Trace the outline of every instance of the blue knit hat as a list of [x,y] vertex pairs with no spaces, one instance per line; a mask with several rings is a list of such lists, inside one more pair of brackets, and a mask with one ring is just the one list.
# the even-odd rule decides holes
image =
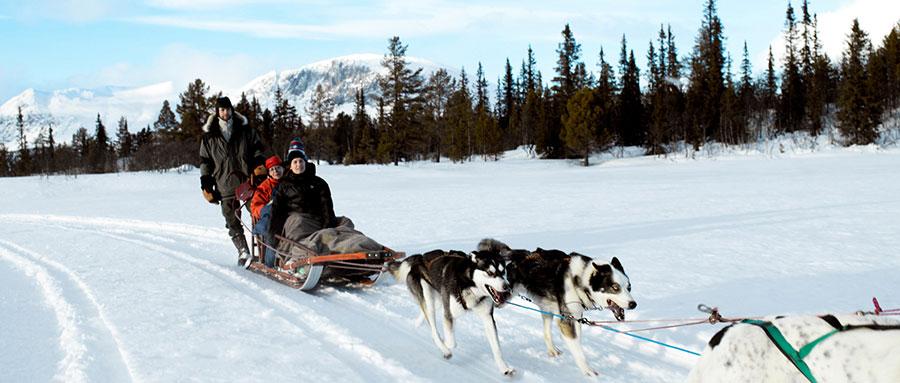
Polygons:
[[305,152],[305,147],[302,141],[299,137],[295,137],[291,142],[287,151],[286,160],[289,164],[293,159],[293,158],[300,157],[307,161],[308,158]]

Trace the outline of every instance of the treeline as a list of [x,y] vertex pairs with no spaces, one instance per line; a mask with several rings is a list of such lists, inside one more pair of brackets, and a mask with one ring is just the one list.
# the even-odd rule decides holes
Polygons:
[[[295,106],[277,88],[271,110],[242,94],[234,109],[248,118],[274,153],[282,154],[292,136],[303,136],[312,159],[344,164],[393,163],[423,159],[465,161],[473,158],[496,159],[504,151],[524,145],[542,158],[582,158],[585,165],[590,154],[617,146],[641,146],[650,154],[669,154],[681,143],[697,150],[711,142],[734,145],[766,139],[782,133],[807,132],[814,136],[823,133],[832,118],[846,145],[873,143],[878,136],[877,126],[897,109],[900,96],[900,24],[895,26],[876,49],[854,19],[840,62],[832,62],[822,49],[815,15],[804,0],[798,12],[789,3],[785,13],[785,54],[778,69],[770,46],[767,67],[758,74],[753,73],[746,41],[738,64],[726,52],[724,27],[718,16],[715,0],[706,0],[702,22],[689,54],[680,56],[670,27],[661,25],[656,38],[649,42],[644,73],[623,35],[616,60],[600,49],[596,69],[589,69],[580,46],[568,24],[563,28],[553,75],[546,83],[530,48],[516,71],[508,60],[494,90],[490,88],[480,62],[473,77],[463,67],[457,78],[442,69],[426,76],[406,61],[406,47],[397,36],[391,39],[382,63],[387,73],[378,79],[380,96],[367,95],[359,89],[352,114],[334,114],[334,102],[320,85],[305,110],[308,121],[302,121]],[[217,96],[198,78],[181,94],[175,112],[166,100],[155,123],[131,134],[125,117],[119,120],[115,141],[108,135],[99,115],[92,135],[82,127],[68,145],[55,145],[52,127],[29,146],[24,137],[24,119],[19,114],[19,151],[11,153],[0,144],[0,175],[99,172],[174,168],[184,164],[198,164],[197,147],[202,128]],[[369,115],[366,97],[375,97],[376,113]]]

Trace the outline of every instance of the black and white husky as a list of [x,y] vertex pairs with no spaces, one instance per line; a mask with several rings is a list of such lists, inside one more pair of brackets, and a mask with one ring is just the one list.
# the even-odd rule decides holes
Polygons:
[[[427,253],[413,255],[401,261],[389,264],[389,270],[397,281],[405,281],[409,290],[417,302],[430,327],[432,339],[446,359],[452,356],[451,350],[455,347],[453,320],[468,310],[476,313],[483,321],[484,331],[491,348],[496,365],[500,372],[508,376],[516,372],[504,361],[500,349],[496,325],[493,315],[494,307],[501,307],[510,295],[509,285],[505,278],[505,265],[503,259],[498,253],[491,251],[476,251],[469,254],[457,251],[435,250]],[[440,298],[443,308],[443,341],[438,333],[435,321],[435,298]]]
[[[507,278],[514,291],[527,296],[543,311],[566,317],[580,318],[585,310],[600,308],[608,308],[613,312],[616,319],[620,321],[625,319],[625,309],[634,309],[637,305],[630,293],[631,283],[619,260],[614,257],[610,263],[600,263],[589,257],[576,253],[567,253],[557,250],[546,250],[539,248],[534,251],[520,250],[512,250],[501,242],[491,239],[483,239],[478,246],[479,250],[486,250],[498,252],[508,259],[507,270]],[[580,341],[581,323],[568,319],[556,319],[565,344],[573,356],[577,365],[585,375],[593,376],[598,374],[587,363]],[[550,357],[558,356],[560,352],[554,345],[551,333],[551,327],[554,316],[543,314],[544,340]]]
[[[900,323],[885,317],[846,315],[838,316],[826,315],[821,317],[813,316],[791,316],[750,323],[739,323],[723,328],[712,337],[702,356],[692,370],[687,382],[695,383],[708,382],[729,382],[733,383],[756,382],[792,383],[813,381],[805,376],[801,369],[805,364],[806,372],[819,382],[900,383]],[[783,339],[787,344],[781,343],[776,339]]]

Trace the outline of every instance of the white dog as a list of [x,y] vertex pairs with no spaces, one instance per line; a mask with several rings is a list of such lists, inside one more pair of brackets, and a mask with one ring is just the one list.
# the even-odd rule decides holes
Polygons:
[[713,336],[707,348],[689,376],[688,382],[726,382],[730,383],[751,382],[779,383],[784,382],[817,382],[821,383],[844,382],[875,383],[900,383],[900,322],[883,317],[845,315],[838,317],[827,315],[820,317],[813,316],[781,317],[760,323],[739,323],[726,327]]

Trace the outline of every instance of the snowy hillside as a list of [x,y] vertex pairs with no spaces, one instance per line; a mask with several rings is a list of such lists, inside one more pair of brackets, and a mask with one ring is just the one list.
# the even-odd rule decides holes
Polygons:
[[[238,268],[218,208],[201,200],[197,171],[185,173],[134,173],[42,178],[0,178],[0,305],[0,382],[252,381],[443,382],[508,381],[496,372],[480,323],[474,316],[463,317],[456,329],[458,346],[452,359],[444,360],[431,341],[426,327],[414,327],[418,309],[403,286],[386,277],[373,287],[360,289],[326,287],[312,294],[299,292]],[[763,155],[714,157],[692,160],[645,157],[609,161],[585,169],[567,161],[537,161],[512,151],[501,162],[415,163],[398,166],[321,166],[318,173],[331,184],[337,214],[351,216],[359,229],[387,245],[411,254],[438,248],[468,250],[487,235],[524,249],[538,247],[577,251],[605,260],[618,256],[631,279],[638,308],[628,313],[628,319],[697,318],[696,304],[718,305],[726,316],[837,312],[870,309],[871,296],[878,296],[885,308],[900,308],[900,259],[895,254],[900,245],[900,151],[894,150],[844,150],[770,158]],[[697,357],[589,327],[583,332],[587,358],[605,382],[676,382],[684,379]],[[555,360],[545,355],[539,315],[509,305],[496,312],[501,347],[509,364],[517,369],[517,382],[584,381],[567,350]],[[699,352],[718,326],[706,325],[641,334]],[[592,320],[610,320],[609,311],[587,313]]]
[[[137,87],[119,87],[109,86],[92,89],[75,88],[52,91],[28,89],[0,105],[0,142],[13,149],[18,149],[17,138],[16,117],[20,106],[26,121],[26,136],[30,146],[43,129],[45,134],[52,123],[56,142],[69,142],[78,128],[85,127],[93,135],[98,112],[109,132],[113,135],[119,117],[126,116],[132,133],[156,121],[163,101],[167,99],[172,103],[173,111],[185,84],[163,83]],[[361,88],[365,90],[368,97],[369,112],[374,116],[376,103],[375,98],[380,93],[376,82],[377,74],[385,72],[380,64],[383,54],[357,54],[320,61],[295,69],[278,72],[273,71],[254,79],[239,89],[222,90],[236,103],[241,93],[246,91],[248,98],[256,96],[265,107],[272,107],[276,87],[280,86],[285,95],[305,120],[305,110],[317,85],[321,84],[326,91],[335,101],[335,115],[342,111],[349,114],[353,109],[355,91]],[[413,68],[422,68],[424,77],[441,67],[429,61],[409,56],[408,61]],[[456,70],[448,69],[451,74],[456,75]],[[210,89],[216,93],[220,89]]]
[[41,131],[46,136],[50,125],[54,131],[54,137],[57,142],[69,142],[76,131],[81,127],[85,127],[92,135],[95,129],[97,116],[99,113],[108,131],[113,137],[119,117],[125,116],[129,122],[130,129],[133,133],[156,120],[164,99],[173,99],[176,91],[171,81],[157,84],[131,88],[110,86],[92,89],[73,88],[48,92],[33,89],[29,89],[0,105],[0,143],[4,143],[9,147],[17,149],[18,131],[16,125],[17,112],[20,106],[26,122],[26,136],[30,146]]
[[[341,112],[353,115],[355,94],[360,88],[365,91],[370,115],[375,115],[377,104],[375,97],[381,94],[377,82],[377,76],[385,74],[386,70],[381,66],[382,54],[357,54],[338,57],[313,63],[297,69],[278,72],[272,71],[251,81],[237,93],[246,92],[248,98],[256,96],[264,106],[272,107],[276,88],[280,87],[286,98],[297,108],[299,113],[306,119],[305,107],[309,105],[318,84],[335,100],[335,115]],[[423,77],[427,79],[430,74],[442,67],[427,60],[407,56],[407,61],[414,70],[421,68]],[[456,75],[456,70],[446,69],[452,74]]]

